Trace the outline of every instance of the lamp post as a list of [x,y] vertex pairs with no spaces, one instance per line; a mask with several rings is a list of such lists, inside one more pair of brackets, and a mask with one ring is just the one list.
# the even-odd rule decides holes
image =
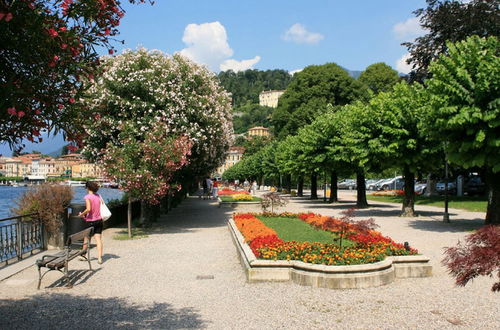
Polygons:
[[445,209],[444,211],[443,220],[445,223],[449,223],[450,222],[448,210],[448,163],[446,151],[446,146],[447,144],[445,142],[445,202]]

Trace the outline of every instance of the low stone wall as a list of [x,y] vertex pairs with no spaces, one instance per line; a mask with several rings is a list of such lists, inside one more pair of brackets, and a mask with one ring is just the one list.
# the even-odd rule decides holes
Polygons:
[[237,207],[241,208],[247,205],[248,206],[252,207],[256,205],[260,205],[261,203],[260,201],[244,202],[225,202],[218,198],[219,208],[222,207],[236,208]]
[[397,278],[432,277],[432,268],[427,257],[423,256],[402,256],[388,257],[380,262],[362,265],[342,266],[330,266],[305,263],[300,261],[272,260],[260,260],[256,258],[232,219],[230,219],[228,225],[234,243],[241,263],[246,274],[247,282],[272,281],[292,281],[298,284],[302,285],[335,289],[346,289],[376,287],[389,284]]

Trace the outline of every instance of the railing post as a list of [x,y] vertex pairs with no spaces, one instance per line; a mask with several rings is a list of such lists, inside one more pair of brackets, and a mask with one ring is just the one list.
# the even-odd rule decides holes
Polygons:
[[17,241],[16,252],[18,260],[21,260],[22,258],[22,238],[23,232],[22,223],[23,222],[18,219],[16,223],[16,237]]

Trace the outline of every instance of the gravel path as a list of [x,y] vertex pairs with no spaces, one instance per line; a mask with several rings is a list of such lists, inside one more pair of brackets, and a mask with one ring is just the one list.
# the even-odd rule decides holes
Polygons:
[[[492,279],[480,278],[464,288],[457,288],[439,263],[442,258],[442,248],[454,244],[470,230],[481,225],[484,214],[452,211],[452,224],[445,224],[440,221],[440,210],[432,207],[416,207],[422,216],[413,219],[397,217],[399,206],[378,203],[372,208],[357,212],[360,218],[374,217],[382,232],[398,241],[407,241],[433,260],[434,274],[431,278],[399,280],[385,287],[353,290],[333,290],[302,287],[292,283],[269,283],[247,284],[226,224],[232,210],[217,207],[215,202],[190,198],[162,219],[148,238],[130,241],[116,241],[111,238],[119,229],[108,229],[104,235],[106,257],[103,265],[92,264],[98,270],[92,273],[85,270],[85,262],[72,261],[71,266],[76,279],[73,289],[62,288],[58,272],[52,272],[43,279],[44,290],[36,291],[36,269],[32,267],[0,283],[0,329],[28,328],[123,328],[127,329],[158,328],[178,329],[191,328],[232,329],[330,329],[335,328],[352,329],[446,329],[451,328],[478,329],[500,329],[500,294],[490,293]],[[352,194],[344,193],[340,196],[343,202],[333,206],[307,200],[294,200],[285,208],[289,211],[311,211],[327,215],[334,215],[351,205]]]

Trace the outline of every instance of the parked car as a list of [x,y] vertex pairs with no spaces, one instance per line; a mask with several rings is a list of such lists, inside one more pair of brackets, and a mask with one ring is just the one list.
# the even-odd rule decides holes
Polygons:
[[425,183],[416,183],[414,189],[415,193],[418,195],[422,195],[426,192],[427,184]]
[[377,188],[378,184],[383,183],[381,182],[388,180],[386,179],[378,179],[373,182],[369,183],[367,181],[367,184],[366,189],[369,190],[377,190]]
[[404,181],[402,177],[401,176],[397,176],[397,177],[386,180],[380,183],[377,189],[378,190],[402,190],[404,187]]
[[[456,181],[454,180],[448,180],[448,194],[454,195],[455,193],[456,195]],[[436,192],[441,195],[444,194],[445,194],[445,181],[441,181],[436,183]]]
[[357,185],[355,180],[353,179],[345,179],[339,182],[338,183],[338,189],[346,189],[353,190],[357,188]]
[[369,180],[365,180],[365,186],[367,190],[374,190],[369,188],[374,187],[374,184],[378,181],[380,180],[376,179],[367,179]]
[[481,179],[481,177],[477,175],[473,175],[468,178],[465,182],[464,187],[464,194],[471,195],[481,195],[485,193],[486,189],[485,184]]

